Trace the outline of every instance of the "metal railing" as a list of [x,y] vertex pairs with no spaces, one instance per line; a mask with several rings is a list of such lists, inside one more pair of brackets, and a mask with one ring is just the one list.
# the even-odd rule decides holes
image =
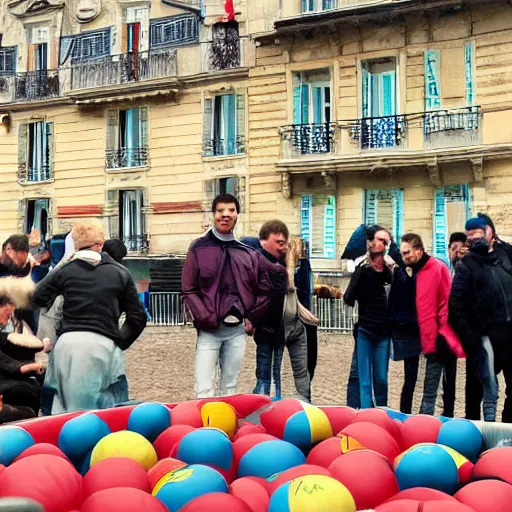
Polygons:
[[305,154],[318,154],[332,152],[334,147],[336,123],[322,123],[320,124],[296,124],[291,126],[290,140],[294,148],[298,153]]
[[392,116],[364,118],[357,120],[350,128],[350,135],[353,140],[359,143],[361,149],[377,149],[400,146],[405,138],[407,123],[406,116],[402,115],[396,115]]
[[18,182],[22,183],[33,182],[40,182],[52,180],[53,176],[52,169],[50,165],[41,165],[41,167],[36,169],[30,168],[27,169],[25,165],[20,165],[18,168]]
[[177,50],[168,48],[141,52],[120,54],[107,56],[99,59],[71,64],[71,89],[79,89],[121,84],[169,76],[175,76],[177,72]]
[[[330,299],[313,297],[312,308],[314,313],[320,320],[319,329],[323,331],[351,334],[357,319],[357,309],[346,306],[342,299]],[[149,313],[151,317],[150,324],[164,326],[183,326],[188,324],[188,320],[185,307],[181,298],[181,294],[168,292],[151,292],[149,295]]]
[[218,139],[205,141],[203,145],[203,156],[209,157],[214,156],[223,156],[243,154],[245,153],[245,137],[240,136],[232,139]]
[[433,133],[458,130],[467,131],[478,130],[481,113],[480,106],[471,106],[463,108],[451,110],[441,110],[430,112],[425,112],[423,119],[424,135],[428,136]]
[[21,73],[17,73],[14,77],[14,101],[23,101],[27,100],[32,101],[57,97],[60,95],[59,70],[40,70]]
[[105,163],[106,169],[112,169],[127,168],[148,166],[149,160],[149,147],[139,147],[135,148],[106,149],[106,161]]
[[239,37],[228,37],[224,39],[214,39],[213,41],[206,43],[205,53],[206,67],[205,71],[216,71],[240,68],[243,62],[241,41]]
[[126,247],[128,252],[136,252],[140,253],[145,254],[149,252],[149,240],[147,234],[140,235],[128,236],[123,236],[123,241]]

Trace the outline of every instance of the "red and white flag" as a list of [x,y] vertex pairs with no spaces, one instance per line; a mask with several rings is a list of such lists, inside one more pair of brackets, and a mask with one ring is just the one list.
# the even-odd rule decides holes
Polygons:
[[225,4],[224,7],[226,14],[226,21],[233,21],[235,18],[234,0],[225,0]]

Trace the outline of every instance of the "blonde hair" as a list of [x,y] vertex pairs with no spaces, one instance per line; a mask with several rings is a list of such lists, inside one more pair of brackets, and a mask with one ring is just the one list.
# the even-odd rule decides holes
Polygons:
[[288,250],[286,258],[286,264],[288,273],[288,277],[289,287],[292,288],[294,287],[294,281],[295,271],[299,260],[302,254],[303,246],[302,240],[296,236],[290,236],[288,243]]
[[72,229],[71,233],[74,245],[76,251],[90,247],[96,244],[103,244],[104,240],[104,228],[101,222],[97,220],[91,220],[75,224]]

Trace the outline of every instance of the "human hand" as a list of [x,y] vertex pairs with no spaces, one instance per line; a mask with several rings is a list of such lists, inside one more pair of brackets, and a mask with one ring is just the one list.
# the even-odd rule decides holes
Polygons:
[[248,336],[253,336],[255,329],[252,323],[247,319],[245,319],[245,331]]
[[20,369],[21,374],[35,373],[40,374],[43,372],[43,367],[42,363],[36,362],[35,363],[31,363],[23,365]]

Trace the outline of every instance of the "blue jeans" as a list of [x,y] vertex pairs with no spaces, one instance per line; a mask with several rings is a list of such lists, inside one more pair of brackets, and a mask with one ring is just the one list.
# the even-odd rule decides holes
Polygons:
[[214,396],[214,376],[219,363],[221,372],[220,395],[234,395],[236,391],[238,375],[244,356],[246,340],[246,335],[244,325],[234,327],[229,327],[222,325],[214,331],[199,331],[197,343],[195,363],[195,390],[198,398],[208,398]]
[[494,422],[496,419],[497,401],[499,396],[498,382],[496,377],[494,351],[490,340],[488,336],[482,337],[482,344],[478,355],[477,366],[478,374],[482,384],[483,392],[483,403],[484,421],[490,422]]
[[354,349],[351,364],[348,382],[347,387],[347,406],[351,407],[355,409],[360,409],[360,399],[359,376],[358,371],[357,348],[357,337],[354,340]]
[[[273,377],[275,385],[277,398],[281,398],[281,366],[283,354],[283,350],[281,345],[284,341],[281,335],[263,327],[257,329],[254,335],[254,339],[257,347],[256,356],[256,376],[257,382],[253,392],[255,394],[271,395],[271,382]],[[278,343],[280,339],[282,343]]]
[[374,407],[373,395],[375,398],[375,406],[387,406],[388,385],[387,381],[389,361],[390,341],[388,337],[381,337],[359,328],[357,343],[357,353],[358,369],[360,385],[360,393],[361,409]]

